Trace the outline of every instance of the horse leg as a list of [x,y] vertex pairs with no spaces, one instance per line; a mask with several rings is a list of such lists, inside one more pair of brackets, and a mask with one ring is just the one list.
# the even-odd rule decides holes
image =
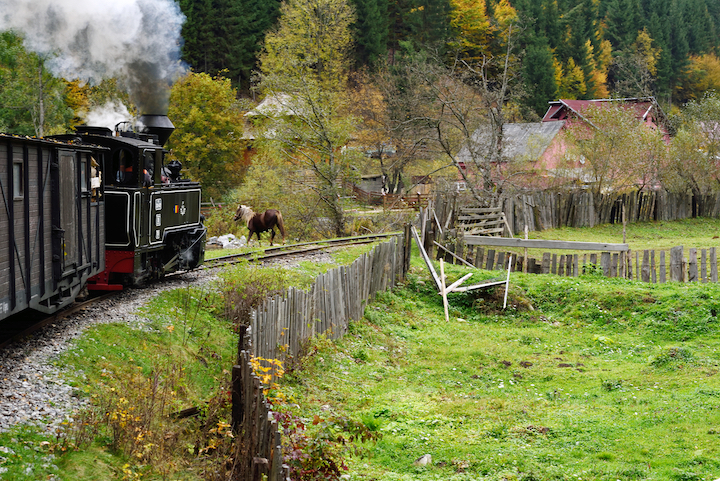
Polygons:
[[270,230],[271,234],[270,242],[270,246],[274,245],[273,244],[273,241],[275,236],[275,232],[274,228]]

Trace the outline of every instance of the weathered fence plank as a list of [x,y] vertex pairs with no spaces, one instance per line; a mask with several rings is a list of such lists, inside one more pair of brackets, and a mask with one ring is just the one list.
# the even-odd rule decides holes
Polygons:
[[666,281],[666,266],[665,251],[661,251],[660,256],[660,283],[665,283]]
[[689,251],[688,274],[688,282],[698,282],[697,252],[697,248],[690,248]]
[[670,277],[671,281],[677,281],[681,282],[684,280],[683,265],[683,246],[672,247],[670,254]]

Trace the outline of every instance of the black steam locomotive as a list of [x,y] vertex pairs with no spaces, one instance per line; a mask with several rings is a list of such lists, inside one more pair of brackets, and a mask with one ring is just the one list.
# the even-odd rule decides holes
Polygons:
[[132,128],[119,124],[114,132],[107,128],[81,126],[75,133],[39,139],[0,134],[0,192],[4,205],[0,210],[0,234],[4,239],[0,244],[0,320],[27,309],[51,313],[73,302],[84,286],[91,291],[119,290],[126,286],[140,284],[173,271],[193,269],[203,262],[206,231],[200,213],[201,189],[199,184],[181,178],[181,165],[177,162],[166,163],[163,145],[175,128],[164,115],[146,115]]

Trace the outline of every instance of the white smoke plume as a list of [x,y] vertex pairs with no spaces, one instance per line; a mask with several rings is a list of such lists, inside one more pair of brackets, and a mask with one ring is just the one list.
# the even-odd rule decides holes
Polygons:
[[47,57],[46,64],[54,74],[69,80],[77,79],[94,84],[105,78],[118,78],[140,111],[149,114],[167,114],[170,86],[186,69],[180,62],[181,28],[185,18],[175,0],[0,0],[0,30],[13,30],[22,34],[27,49]]
[[127,121],[132,117],[125,105],[119,101],[110,101],[103,105],[95,108],[86,115],[84,119],[87,125],[105,127],[114,130],[116,125],[121,122]]

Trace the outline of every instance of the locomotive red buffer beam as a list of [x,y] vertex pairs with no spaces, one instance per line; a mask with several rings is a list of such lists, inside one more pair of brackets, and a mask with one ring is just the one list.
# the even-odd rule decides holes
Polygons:
[[125,287],[121,284],[111,284],[110,280],[112,273],[125,274],[132,274],[134,267],[134,259],[135,255],[134,251],[119,251],[105,250],[105,258],[106,269],[102,272],[90,278],[87,285],[88,291],[120,291]]

